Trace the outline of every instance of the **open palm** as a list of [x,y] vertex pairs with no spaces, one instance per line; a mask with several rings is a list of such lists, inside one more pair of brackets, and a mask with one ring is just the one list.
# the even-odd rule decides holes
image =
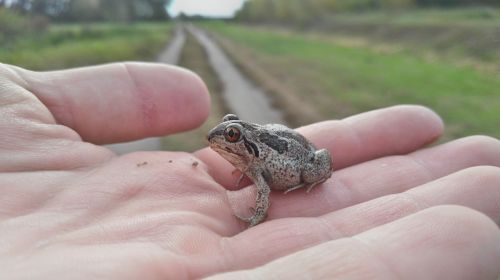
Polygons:
[[[339,121],[329,121],[301,128],[301,132],[319,147],[329,149],[333,155],[335,171],[332,178],[308,194],[300,190],[288,194],[272,193],[268,221],[249,229],[232,214],[236,212],[245,213],[254,202],[255,193],[251,185],[239,190],[233,189],[238,176],[230,165],[211,150],[203,149],[193,154],[168,152],[138,152],[119,157],[97,144],[118,142],[187,130],[200,124],[208,114],[209,98],[203,83],[193,74],[182,69],[162,65],[128,63],[44,73],[32,72],[8,65],[0,66],[0,279],[177,279],[206,277],[237,279],[248,277],[294,278],[307,273],[311,278],[380,279],[492,279],[500,274],[500,232],[496,224],[500,222],[500,161],[500,142],[486,137],[471,137],[420,150],[439,136],[442,130],[441,120],[430,110],[415,106],[399,106],[366,113]],[[438,206],[447,204],[466,206]]]

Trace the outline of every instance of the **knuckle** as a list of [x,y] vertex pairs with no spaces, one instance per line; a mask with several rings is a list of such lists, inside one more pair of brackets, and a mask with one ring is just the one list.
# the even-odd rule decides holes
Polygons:
[[427,212],[428,215],[433,218],[435,223],[441,225],[443,230],[455,234],[458,228],[462,232],[461,236],[466,239],[475,240],[481,235],[493,233],[500,236],[500,230],[490,218],[484,214],[471,208],[455,205],[445,205],[443,206],[438,206],[430,208]]

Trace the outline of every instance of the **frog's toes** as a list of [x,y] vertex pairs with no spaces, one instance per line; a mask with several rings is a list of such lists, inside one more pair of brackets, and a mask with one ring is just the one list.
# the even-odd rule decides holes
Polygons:
[[237,218],[249,224],[249,225],[247,226],[252,227],[260,223],[266,219],[267,217],[267,213],[266,213],[263,215],[259,215],[255,214],[256,210],[254,208],[250,208],[250,211],[253,213],[252,216],[248,217],[248,218],[240,216],[241,215],[234,214]]
[[304,187],[304,184],[301,184],[294,186],[287,189],[282,193],[286,194],[294,190],[296,190],[300,188]]
[[231,173],[232,175],[236,174],[239,170],[235,168],[236,169],[233,169]]
[[252,219],[255,216],[253,215],[247,218],[239,215],[238,214],[234,214],[234,216],[240,220],[241,220],[247,223],[250,223]]

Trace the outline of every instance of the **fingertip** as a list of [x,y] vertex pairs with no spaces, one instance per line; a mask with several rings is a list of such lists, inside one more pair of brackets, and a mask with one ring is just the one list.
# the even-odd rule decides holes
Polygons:
[[[154,129],[149,136],[157,136],[179,132],[195,128],[199,126],[207,119],[210,112],[210,98],[208,90],[205,84],[197,74],[189,70],[175,66],[163,64],[148,64],[129,62],[124,64],[130,74],[137,88],[137,92],[141,101],[145,123],[147,130]],[[153,80],[158,84],[152,85],[148,84]]]
[[434,136],[434,140],[438,138],[442,135],[445,126],[442,118],[435,111],[428,107],[420,105],[398,105],[388,108],[397,111],[399,111],[404,114],[409,114],[409,119],[414,118],[413,122],[419,122],[423,124],[427,128],[430,140]]
[[[378,147],[389,146],[394,154],[404,154],[433,142],[441,136],[444,127],[442,119],[433,111],[426,107],[418,105],[399,105],[376,110],[350,117],[343,120],[348,126],[353,127],[356,134],[361,135],[373,135],[371,142],[373,149],[378,149]],[[380,131],[386,132],[381,135]]]
[[168,127],[174,127],[174,123],[184,123],[184,127],[180,128],[182,131],[194,128],[199,126],[206,121],[210,113],[211,101],[208,89],[204,82],[198,74],[187,69],[177,68],[185,72],[186,79],[184,91],[180,91],[181,98],[179,98],[178,103],[181,108],[187,109],[188,114],[183,114],[184,112],[180,112],[175,116],[179,119],[173,121]]

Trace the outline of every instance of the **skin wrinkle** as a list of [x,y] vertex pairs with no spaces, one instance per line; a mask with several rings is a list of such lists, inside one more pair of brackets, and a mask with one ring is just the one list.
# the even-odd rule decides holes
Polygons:
[[[160,178],[152,176],[151,175],[149,182],[151,183],[144,182],[140,182],[143,186],[143,188],[149,188],[145,185],[153,186],[156,186],[162,182],[165,181]],[[211,188],[212,191],[216,191],[218,195],[219,194],[225,193],[225,190],[221,187],[215,189]],[[182,192],[180,196],[177,197],[186,196],[188,196],[192,194],[196,194],[199,192],[187,192],[189,193]],[[212,227],[213,230],[217,232],[217,234],[222,235],[224,231],[222,230],[217,230],[215,229],[220,227]],[[219,196],[211,195],[211,197],[219,197]],[[119,196],[118,200],[119,199],[124,197],[123,196]],[[114,209],[116,210],[112,212],[115,212],[119,210],[120,209]],[[205,185],[207,185],[202,183],[204,182],[200,182],[200,184]],[[124,206],[130,205],[130,203],[128,203]],[[150,189],[147,193],[151,193]],[[108,215],[106,216],[112,215],[108,213]],[[224,197],[224,195],[220,196]],[[209,227],[208,224],[207,227]],[[159,182],[157,183],[154,182]],[[124,187],[127,188],[129,187]],[[152,187],[155,188],[157,187]]]
[[[341,232],[345,238],[357,234],[361,231],[367,230],[374,226],[379,226],[409,215],[418,212],[419,209],[415,202],[407,200],[405,195],[399,194],[390,194],[373,200],[380,204],[376,207],[373,207],[372,202],[368,201],[358,205],[349,207],[339,213],[350,215],[362,215],[367,211],[374,210],[376,215],[375,216],[371,215],[372,213],[367,214],[372,221],[370,224],[364,225],[359,228],[356,227],[355,221],[348,221],[347,226]],[[330,223],[335,224],[340,221],[342,225],[346,220],[337,220],[340,214],[336,212],[323,214],[322,218],[327,221],[332,220]],[[379,218],[383,216],[383,220]],[[342,227],[334,227],[338,229]]]
[[[335,178],[335,182],[345,189],[348,190],[349,197],[344,201],[340,201],[339,206],[335,207],[336,211],[337,210],[347,207],[344,205],[352,205],[358,202],[356,198],[356,197],[360,198],[364,197],[360,194],[362,190],[357,190],[356,185],[354,182],[347,180],[347,178],[342,178],[342,175],[340,175]],[[333,188],[331,192],[336,192]],[[327,182],[331,180],[334,180],[330,178]],[[346,197],[346,195],[344,195],[344,200]],[[339,172],[341,171],[336,171]]]
[[417,196],[410,191],[414,190],[412,189],[396,194],[395,193],[396,200],[400,205],[404,205],[405,210],[408,206],[407,205],[409,202],[412,206],[411,212],[405,214],[403,217],[409,215],[413,213],[416,213],[424,209],[430,208],[430,207],[434,205],[429,204],[422,199],[421,197]]
[[[47,78],[48,73],[40,72],[34,72],[22,69],[16,69],[16,71],[25,84],[25,89],[31,93],[36,98],[48,109],[46,113],[52,118],[52,122],[55,123],[64,125],[69,129],[69,127],[75,127],[74,116],[72,109],[73,106],[63,106],[59,104],[72,104],[71,100],[61,87],[54,83],[52,79]],[[43,91],[39,91],[36,89],[43,85],[42,90],[44,87],[49,94],[48,94]],[[37,83],[33,83],[36,81],[36,77],[41,77]],[[74,133],[78,134],[78,127]],[[63,118],[66,122],[60,122]]]
[[358,236],[356,235],[357,236],[353,236],[349,237],[349,238],[362,247],[366,249],[367,250],[363,250],[372,256],[371,260],[375,260],[379,263],[384,267],[384,270],[388,272],[388,275],[392,275],[394,277],[392,278],[384,278],[387,279],[397,279],[401,280],[406,279],[396,271],[396,270],[392,268],[395,267],[389,259],[377,253],[375,249],[372,247],[373,246]]
[[148,90],[143,88],[139,83],[136,78],[136,74],[133,74],[133,70],[131,69],[132,65],[128,63],[122,63],[123,67],[127,75],[132,82],[133,90],[131,90],[136,98],[136,100],[140,105],[140,109],[142,121],[143,131],[147,131],[151,128],[156,126],[152,123],[157,115],[157,111],[156,104],[151,100],[155,99],[151,97],[151,93],[148,93]]
[[[338,201],[341,201],[339,193],[346,193],[342,191],[345,187],[342,184],[339,190],[340,181],[339,183],[337,183],[336,178],[330,179],[331,184],[327,184],[327,180],[318,187],[325,188],[328,186],[332,186],[326,190],[322,190],[323,195],[315,195],[314,198],[320,200],[318,204],[322,205],[326,205],[326,208],[334,207],[332,206],[335,205],[339,204]],[[309,216],[314,215],[314,211],[309,213],[303,213],[307,216]],[[304,207],[305,209],[309,209],[308,205],[307,207],[308,208]],[[333,192],[332,189],[336,189]]]
[[[15,244],[16,246],[9,249],[6,253],[14,255],[24,247],[29,246],[33,251],[45,248],[50,245],[52,239],[58,236],[67,232],[68,225],[74,225],[75,228],[79,224],[74,222],[74,217],[65,217],[62,219],[58,218],[61,216],[55,213],[47,212],[39,212],[34,218],[38,219],[33,220],[33,214],[30,214],[12,219],[7,222],[7,226],[10,223],[25,226],[20,229],[18,225],[15,230],[29,230],[30,233],[43,237],[39,239],[44,241],[31,244],[34,241],[30,238],[26,239],[20,244]],[[57,217],[57,218],[50,220],[50,227],[47,227],[47,215]],[[44,218],[44,227],[42,227],[37,223]],[[30,228],[26,228],[27,222],[31,225]],[[26,235],[26,232],[20,232],[20,234]],[[31,245],[23,244],[27,242]],[[40,219],[40,213],[42,219]],[[58,233],[60,234],[53,234]]]
[[[53,177],[51,183],[42,187],[45,189],[50,189],[49,195],[47,195],[42,199],[36,200],[36,204],[33,204],[34,200],[30,200],[30,208],[25,210],[24,212],[20,212],[17,209],[17,213],[22,215],[12,216],[10,217],[13,218],[24,216],[42,209],[51,203],[56,197],[56,196],[61,194],[65,190],[62,186],[66,185],[61,182],[67,182],[67,177],[74,176],[76,172],[69,172],[72,174],[66,174],[63,176],[58,175],[58,179],[54,181]],[[30,173],[50,172],[52,173],[55,171],[24,171],[25,176],[30,176]],[[2,221],[9,220],[2,216]],[[40,194],[37,193],[37,198],[40,198]],[[65,173],[70,171],[59,171]],[[14,173],[13,171],[9,173]],[[53,187],[58,186],[60,187]]]
[[[351,136],[350,138],[352,139],[351,143],[355,143],[356,148],[350,150],[356,150],[358,155],[353,158],[360,158],[359,155],[359,151],[363,149],[361,149],[363,141],[361,139],[360,131],[356,129],[353,125],[350,125],[351,121],[348,121],[344,120],[342,121],[338,121],[344,128],[348,128],[344,131],[349,131]],[[353,164],[352,162],[349,162],[346,166],[341,168],[341,169],[349,166]],[[335,156],[332,152],[333,163],[335,163]],[[333,166],[335,171],[336,170],[335,166]]]
[[423,172],[419,174],[425,174],[426,178],[427,177],[425,181],[430,181],[435,178],[439,178],[441,176],[439,176],[420,159],[419,158],[419,153],[422,151],[418,151],[415,153],[413,153],[406,155],[415,165],[420,167],[421,170],[423,170]]
[[[488,176],[484,179],[487,183],[482,184],[487,184],[491,186],[499,186],[500,184],[500,168],[495,166],[477,166],[479,167],[469,168],[467,171],[471,172],[473,177],[474,176],[477,178],[479,174],[483,175],[485,170],[486,171],[487,171]],[[499,218],[495,220],[495,222],[500,223],[500,214],[499,216],[500,210],[499,210],[495,212],[491,210],[496,209],[500,209],[500,199],[498,200],[497,201],[497,206],[484,213],[487,213],[489,217],[499,217]],[[495,188],[496,191],[499,188]]]
[[310,218],[313,221],[321,228],[322,228],[321,232],[324,233],[324,237],[319,239],[322,240],[317,244],[330,240],[334,240],[343,238],[349,236],[341,227],[335,227],[332,223],[327,221],[326,216],[327,215],[322,215],[322,216]]
[[[34,100],[30,96],[26,96],[25,92],[26,93],[27,93],[26,89],[16,84],[12,83],[12,81],[8,80],[0,80],[0,92],[2,93],[2,97],[3,97],[0,104],[3,108],[2,107],[3,110],[7,107],[11,105],[16,105],[20,103],[23,103],[24,100]],[[18,99],[22,97],[20,96],[24,96],[23,97],[22,101]],[[23,94],[18,94],[18,93],[22,93]]]
[[[195,218],[195,222],[199,225],[204,225],[201,221],[205,220],[206,216],[192,211],[178,211],[167,213],[160,211],[144,215],[133,216],[130,220],[117,219],[113,217],[109,220],[104,220],[88,224],[82,225],[82,229],[78,229],[66,232],[62,235],[56,236],[50,239],[52,243],[63,242],[69,242],[83,245],[88,244],[118,244],[127,240],[134,240],[134,242],[144,242],[144,240],[151,240],[163,245],[160,247],[166,251],[174,253],[179,256],[186,256],[185,252],[177,250],[172,246],[166,243],[166,241],[180,235],[176,235],[178,227],[196,227],[193,224],[187,225],[183,223],[183,220]],[[163,238],[162,239],[152,238],[154,236]],[[138,228],[136,222],[141,223]],[[173,221],[171,217],[177,217]],[[207,230],[211,226],[205,226]],[[94,242],[94,240],[99,240],[99,242]],[[164,234],[157,235],[159,232]],[[158,242],[160,240],[164,241]]]
[[[232,242],[230,241],[235,240],[231,237],[227,237],[223,236],[219,239],[218,247],[220,248],[221,254],[221,258],[220,264],[222,269],[218,271],[231,271],[234,266],[235,260],[239,259],[238,258],[233,246],[231,246]],[[208,278],[209,275],[204,276]],[[219,272],[214,272],[217,273]]]
[[[413,187],[417,186],[423,182],[429,182],[433,180],[442,176],[442,174],[433,174],[430,169],[422,162],[417,158],[418,156],[412,153],[405,155],[398,155],[387,157],[392,160],[396,159],[396,164],[398,161],[405,163],[401,166],[410,165],[413,167],[409,168],[413,177],[410,181],[405,181],[405,184],[393,184],[399,187],[395,192],[403,192],[409,189],[407,187]],[[405,179],[408,175],[403,172],[399,172],[399,178],[404,177]]]
[[[13,82],[17,85],[18,85],[27,90],[29,84],[25,78],[23,74],[24,69],[17,67],[17,66],[5,64],[0,62],[0,70],[4,70],[8,73],[2,73],[2,74],[7,74],[11,75],[7,81],[9,81]],[[3,75],[2,76],[1,78],[3,78]]]
[[[448,176],[453,176],[453,179],[458,182],[472,178],[473,182],[469,181],[465,186],[461,186],[461,188],[465,187],[466,188],[465,192],[483,192],[485,187],[487,191],[495,186],[500,185],[500,168],[492,166],[474,166],[454,173]],[[406,191],[421,201],[425,201],[425,196],[418,194],[419,189],[416,188]],[[488,211],[484,209],[481,209],[481,212],[486,213],[490,218],[499,217],[495,212]],[[442,183],[446,184],[449,179],[447,176],[434,182],[437,183]],[[424,194],[428,191],[426,185],[431,184],[429,183],[420,186],[424,188]],[[432,203],[430,204],[426,203],[424,207],[430,207]],[[481,180],[475,181],[481,176],[482,176]],[[500,207],[493,207],[493,209],[500,209]],[[498,206],[500,206],[500,200],[498,200]],[[497,193],[492,192],[494,196]]]

